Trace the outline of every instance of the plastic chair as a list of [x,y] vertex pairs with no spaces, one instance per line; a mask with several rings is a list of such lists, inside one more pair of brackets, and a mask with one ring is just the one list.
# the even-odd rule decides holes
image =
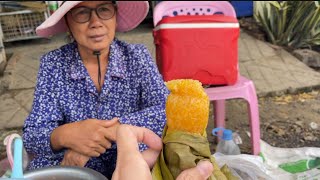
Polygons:
[[[225,127],[225,100],[230,99],[238,98],[242,98],[246,100],[248,104],[249,117],[251,136],[252,154],[257,155],[260,151],[260,130],[259,119],[258,102],[256,93],[254,85],[252,81],[242,76],[238,75],[238,79],[236,83],[237,84],[224,86],[209,88],[205,90],[209,97],[210,101],[214,101],[214,119],[216,127]],[[165,1],[158,3],[154,10],[153,19],[154,25],[155,27],[163,17],[183,15],[202,15],[223,14],[229,16],[236,17],[236,14],[232,6],[229,2],[225,1]]]
[[258,102],[255,87],[252,81],[242,76],[240,76],[236,84],[234,85],[225,86],[210,88],[205,89],[205,90],[209,97],[210,101],[214,101],[214,115],[215,127],[225,127],[225,100],[229,99],[242,98],[247,101],[248,113],[250,125],[251,138],[252,150],[252,154],[257,155],[260,153],[260,128],[259,117]]

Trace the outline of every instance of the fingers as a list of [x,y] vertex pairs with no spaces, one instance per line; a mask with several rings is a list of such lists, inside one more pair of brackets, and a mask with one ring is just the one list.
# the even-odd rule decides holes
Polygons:
[[176,180],[205,180],[209,178],[213,171],[213,167],[211,163],[208,161],[202,161],[198,163],[196,167],[188,169],[185,170],[180,173]]
[[106,128],[110,127],[116,124],[117,122],[118,124],[119,119],[120,118],[116,117],[110,120],[97,120],[100,121],[101,126],[102,126]]
[[[96,137],[94,141],[87,144],[88,149],[87,150],[87,151],[88,152],[83,154],[89,155],[87,153],[93,153],[95,153],[95,154],[93,157],[97,157],[106,152],[106,150],[111,148],[112,144],[111,141],[106,138],[102,135],[101,137],[97,138]],[[104,131],[103,133],[105,133]],[[96,153],[98,153],[97,155]]]
[[84,167],[87,162],[91,158],[75,151],[71,150],[67,150],[65,153],[64,157],[61,163],[61,166],[75,166]]
[[[162,142],[160,138],[154,133],[152,131],[145,128],[138,127],[127,125],[120,125],[117,129],[116,136],[118,149],[117,150],[117,162],[116,169],[113,176],[112,180],[125,179],[152,179],[150,171],[150,165],[155,163],[157,157],[162,147]],[[138,142],[144,143],[150,147],[150,150],[145,151],[141,154],[138,147]]]
[[100,155],[100,153],[96,151],[97,150],[93,147],[94,148],[85,148],[85,149],[81,151],[77,150],[74,151],[76,151],[90,157],[99,157]]
[[71,160],[66,158],[64,158],[61,163],[60,165],[63,166],[77,166],[77,164]]
[[61,163],[60,165],[63,166],[68,166],[68,165],[65,158],[64,158]]
[[120,125],[117,130],[116,138],[117,140],[117,150],[118,154],[122,154],[121,153],[125,154],[131,152],[139,151],[138,147],[138,143],[137,138],[133,132],[132,131],[129,125]]
[[110,149],[112,144],[111,143],[108,139],[104,139],[106,140],[100,142],[100,145],[105,149]]
[[149,149],[141,153],[142,157],[150,168],[153,167],[162,148],[162,140],[155,133],[148,129],[144,128],[126,125],[120,125],[117,131],[117,137],[118,155],[132,154],[132,153],[136,152],[140,154],[138,147],[138,142],[140,142],[146,144],[149,148]]
[[161,138],[152,131],[146,128],[133,126],[129,126],[129,127],[133,133],[134,133],[137,140],[137,142],[143,143],[147,145],[150,148],[154,150],[161,151],[162,147],[162,142]]
[[[74,150],[87,156],[94,157],[99,157],[101,153],[105,153],[106,149],[111,149],[111,141],[114,141],[116,135],[115,134],[117,126],[119,125],[118,118],[114,118],[110,120],[105,120],[89,119],[82,121],[72,123],[68,124],[68,128],[65,128],[62,130],[69,129],[71,130],[61,131],[62,132],[69,132],[67,133],[58,134],[64,141],[61,146],[70,149]],[[54,130],[52,134],[55,132]]]
[[150,169],[151,168],[154,166],[161,151],[157,150],[154,150],[150,148],[146,150],[141,153],[143,158],[147,163]]
[[94,149],[95,151],[99,153],[99,155],[105,153],[106,152],[106,148],[105,148],[102,146],[98,144]]
[[206,178],[205,179],[209,178],[213,171],[213,165],[208,161],[200,161],[197,165],[196,167],[200,173],[202,177]]

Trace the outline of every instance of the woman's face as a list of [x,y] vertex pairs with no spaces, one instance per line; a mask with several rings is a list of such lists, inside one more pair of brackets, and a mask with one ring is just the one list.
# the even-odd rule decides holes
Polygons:
[[[71,32],[74,38],[78,43],[79,49],[83,49],[91,51],[100,51],[108,49],[115,36],[116,22],[116,11],[111,18],[106,20],[99,18],[95,11],[91,12],[91,18],[86,22],[82,22],[87,19],[90,9],[81,8],[79,7],[98,8],[99,14],[101,13],[100,17],[108,17],[107,13],[114,8],[111,2],[103,1],[86,1],[81,3],[80,3],[71,10],[67,15],[67,22]],[[111,4],[105,4],[109,2]]]

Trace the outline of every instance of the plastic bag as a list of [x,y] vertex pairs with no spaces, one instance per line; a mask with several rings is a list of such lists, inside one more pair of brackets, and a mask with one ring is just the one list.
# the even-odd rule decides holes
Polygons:
[[275,179],[298,180],[316,179],[320,179],[320,169],[317,169],[320,165],[319,159],[320,155],[320,148],[311,147],[293,148],[282,148],[274,147],[261,140],[260,143],[261,149],[261,153],[264,159],[264,163],[266,166],[268,174]]
[[238,175],[240,179],[247,180],[251,180],[262,179],[269,180],[274,179],[267,174],[267,170],[265,166],[261,157],[259,156],[249,155],[245,154],[235,155],[224,155],[220,153],[216,153],[213,155],[216,159],[217,164],[218,163],[219,167],[224,166],[222,165],[227,164],[229,168],[233,170],[233,174],[237,174]]

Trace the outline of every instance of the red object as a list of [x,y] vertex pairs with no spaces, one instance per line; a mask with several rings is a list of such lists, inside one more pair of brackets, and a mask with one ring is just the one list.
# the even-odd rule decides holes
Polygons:
[[166,82],[174,79],[192,79],[199,80],[202,84],[213,85],[232,85],[236,83],[238,76],[238,48],[239,24],[236,18],[234,17],[217,14],[215,15],[190,16],[186,15],[171,17],[165,17],[159,22],[153,31],[154,38],[154,42],[156,46],[156,59],[159,70]]

